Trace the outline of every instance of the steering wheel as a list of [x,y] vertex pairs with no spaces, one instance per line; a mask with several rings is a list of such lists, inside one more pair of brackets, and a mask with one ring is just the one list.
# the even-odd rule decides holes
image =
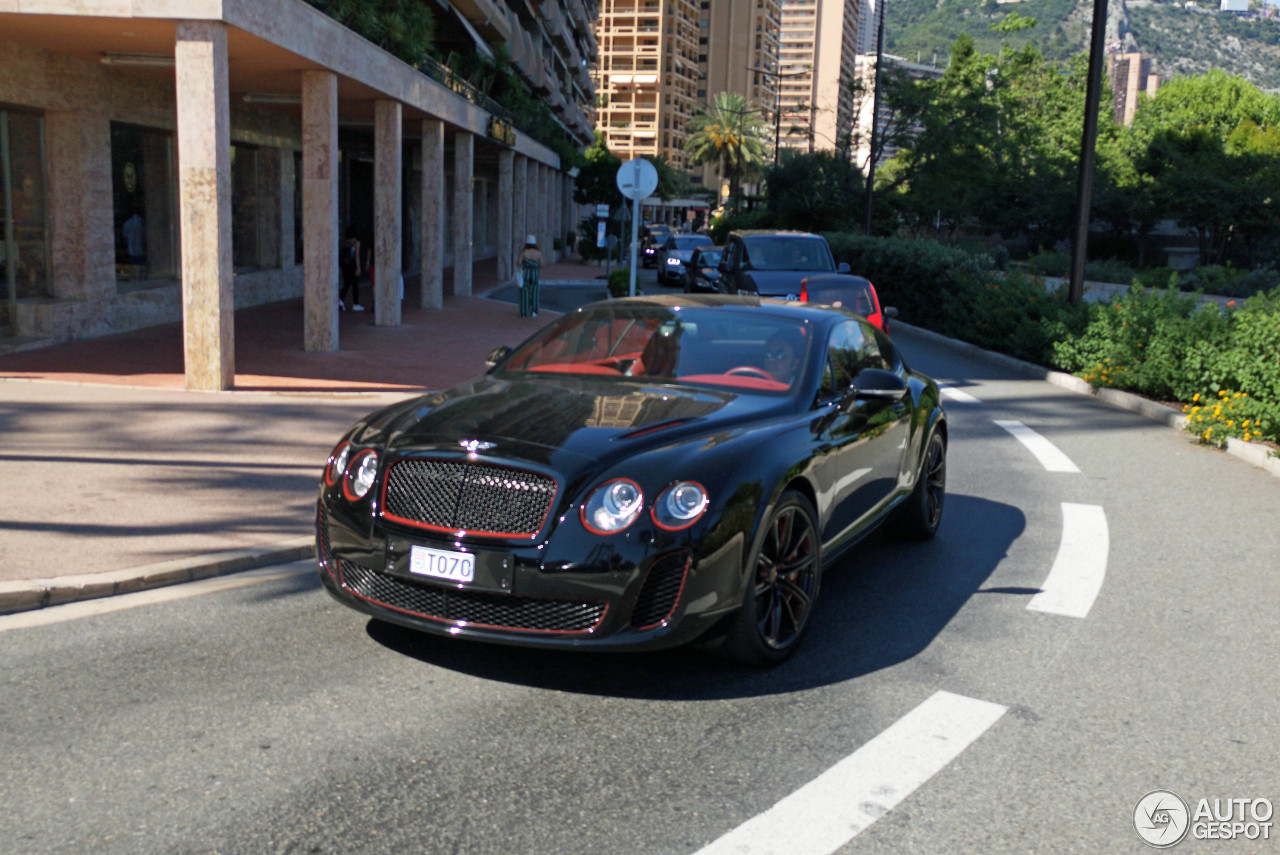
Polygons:
[[742,365],[730,369],[724,373],[728,375],[743,374],[756,376],[762,379],[771,380],[776,380],[771,374],[763,369],[754,366]]

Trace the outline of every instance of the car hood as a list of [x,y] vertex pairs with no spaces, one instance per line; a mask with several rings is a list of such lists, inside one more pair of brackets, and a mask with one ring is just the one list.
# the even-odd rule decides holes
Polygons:
[[797,297],[800,293],[802,280],[810,276],[825,275],[828,271],[768,270],[757,270],[748,271],[749,280],[755,285],[755,291],[762,296],[786,296],[793,295]]
[[393,453],[476,450],[483,457],[523,459],[567,472],[597,464],[605,465],[649,449],[793,411],[793,400],[668,384],[634,383],[558,376],[506,378],[490,375],[443,392],[424,395],[369,416],[356,441],[385,445]]

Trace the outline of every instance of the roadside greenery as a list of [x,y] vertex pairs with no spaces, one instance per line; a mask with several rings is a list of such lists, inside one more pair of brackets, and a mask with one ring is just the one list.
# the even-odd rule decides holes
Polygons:
[[1188,429],[1205,442],[1222,446],[1228,437],[1280,443],[1280,281],[1268,292],[1241,302],[1199,304],[1199,293],[1146,289],[1137,283],[1108,302],[1073,304],[1066,301],[1065,288],[1047,290],[1041,278],[1000,267],[994,256],[970,253],[935,241],[825,233],[836,257],[875,282],[883,304],[897,306],[904,321],[990,349],[1080,376],[1096,388],[1119,388],[1161,401],[1184,404]]

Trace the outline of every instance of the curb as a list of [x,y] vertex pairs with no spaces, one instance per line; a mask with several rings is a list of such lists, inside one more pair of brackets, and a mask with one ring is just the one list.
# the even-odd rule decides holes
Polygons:
[[80,574],[0,583],[0,615],[8,614],[162,587],[271,565],[291,562],[315,556],[315,536],[306,536],[257,547],[248,547],[96,574]]
[[[935,344],[946,346],[961,353],[990,362],[1022,375],[1042,380],[1072,392],[1099,400],[1113,407],[1135,413],[1166,425],[1181,432],[1187,418],[1178,410],[1129,392],[1108,388],[1095,388],[1081,378],[986,349],[896,320],[892,324]],[[1264,470],[1273,476],[1280,477],[1280,458],[1271,454],[1269,447],[1231,437],[1227,441],[1226,452]]]

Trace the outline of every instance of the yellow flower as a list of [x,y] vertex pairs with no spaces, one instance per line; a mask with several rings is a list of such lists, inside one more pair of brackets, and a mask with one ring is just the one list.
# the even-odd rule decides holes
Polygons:
[[1200,399],[1200,393],[1196,393],[1193,397],[1192,401],[1197,403]]
[[1227,397],[1228,394],[1226,390],[1220,390],[1218,393],[1218,397],[1223,398]]

